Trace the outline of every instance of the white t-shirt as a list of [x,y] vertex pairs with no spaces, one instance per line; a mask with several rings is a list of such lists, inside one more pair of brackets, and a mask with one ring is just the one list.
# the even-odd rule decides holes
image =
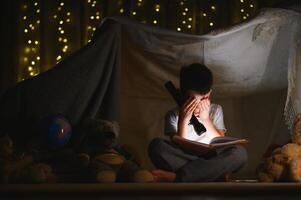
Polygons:
[[[166,113],[165,118],[165,131],[164,129],[165,134],[169,135],[171,133],[177,133],[178,127],[179,112],[179,108],[174,108]],[[210,109],[209,116],[213,123],[216,129],[222,130],[226,131],[223,118],[223,111],[221,106],[216,104],[211,104]],[[188,127],[187,134],[184,139],[186,139],[203,143],[210,143],[210,141],[215,137],[213,137],[206,132],[199,136],[196,132],[192,124],[189,124]]]

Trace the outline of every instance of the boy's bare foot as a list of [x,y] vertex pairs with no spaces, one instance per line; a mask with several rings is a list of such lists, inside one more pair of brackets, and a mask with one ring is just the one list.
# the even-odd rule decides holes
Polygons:
[[176,174],[173,172],[172,172],[158,169],[154,169],[152,170],[148,170],[152,173],[154,177],[154,181],[157,182],[174,182],[174,181],[176,178]]

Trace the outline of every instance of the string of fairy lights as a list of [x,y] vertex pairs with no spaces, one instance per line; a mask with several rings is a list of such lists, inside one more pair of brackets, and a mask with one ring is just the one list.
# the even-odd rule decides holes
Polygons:
[[146,19],[147,17],[145,12],[146,6],[145,7],[146,3],[146,0],[132,0],[131,5],[132,5],[131,8],[131,18],[135,19],[136,20],[141,22],[142,23],[147,23],[147,19]]
[[67,55],[69,50],[69,46],[68,41],[69,43],[68,36],[69,35],[71,34],[69,32],[67,35],[66,30],[68,30],[68,26],[71,22],[71,13],[69,9],[65,6],[65,2],[61,1],[59,4],[56,8],[55,10],[55,14],[53,16],[53,20],[55,21],[57,29],[57,32],[58,50],[56,58],[56,63],[58,63]]
[[18,74],[18,80],[20,81],[30,77],[35,76],[40,73],[40,58],[41,60],[40,53],[40,43],[39,39],[40,35],[40,4],[37,0],[36,2],[30,2],[26,4],[21,5],[21,13],[22,13],[20,21],[20,25],[22,34],[21,38],[20,61],[20,66]]
[[177,26],[176,30],[180,32],[181,31],[185,31],[186,28],[186,32],[190,32],[192,31],[188,31],[192,29],[193,23],[193,17],[192,19],[193,12],[188,12],[193,9],[191,5],[187,5],[187,1],[180,1],[178,2],[179,6],[181,15],[179,15],[183,18],[179,22]]
[[[101,21],[107,15],[113,15],[126,16],[134,19],[140,22],[172,29],[179,32],[192,33],[201,33],[205,30],[211,30],[218,27],[218,13],[224,12],[216,1],[208,0],[206,6],[198,7],[196,3],[204,0],[177,0],[173,1],[157,0],[83,0],[81,3],[84,9],[79,13],[78,9],[75,13],[71,0],[57,0],[57,6],[46,6],[51,1],[41,0],[30,1],[28,0],[23,0],[20,6],[20,25],[21,29],[20,34],[20,56],[18,80],[20,81],[38,75],[41,71],[41,61],[46,58],[43,54],[47,54],[48,48],[44,49],[43,53],[41,51],[41,30],[49,29],[48,24],[52,19],[55,28],[56,42],[52,42],[57,46],[52,54],[56,55],[53,59],[53,64],[58,63],[64,59],[69,54],[76,50],[72,47],[72,42],[70,38],[73,34],[72,27],[79,26],[83,29],[81,33],[83,42],[80,44],[85,44],[91,41],[94,32]],[[257,0],[232,0],[238,3],[237,10],[240,20],[243,21],[248,19],[256,14],[257,4]],[[80,21],[74,20],[74,14],[84,19]],[[170,22],[166,19],[177,19],[171,27]],[[177,8],[176,10],[170,10],[170,4],[174,4]],[[207,27],[206,29],[196,30],[197,22],[199,27]],[[40,15],[47,12],[53,15]],[[41,3],[47,4],[42,8]],[[46,9],[53,9],[51,12]],[[105,8],[107,12],[104,14]]]
[[241,16],[243,20],[247,20],[250,16],[252,16],[255,10],[255,5],[256,5],[254,1],[250,0],[239,0],[240,2],[240,10]]
[[98,1],[94,0],[86,0],[85,3],[86,12],[90,14],[87,15],[86,21],[86,25],[85,32],[86,30],[85,37],[85,43],[90,42],[94,32],[95,31],[97,26],[100,22],[102,20],[103,12],[103,8],[102,4]]

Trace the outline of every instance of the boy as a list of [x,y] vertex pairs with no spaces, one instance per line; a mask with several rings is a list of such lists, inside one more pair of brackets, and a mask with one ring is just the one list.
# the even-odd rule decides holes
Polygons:
[[[210,103],[210,94],[212,90],[213,78],[211,71],[205,66],[201,64],[196,63],[182,68],[180,74],[180,89],[186,100],[183,106],[169,111],[165,117],[165,134],[169,135],[171,138],[175,135],[191,140],[203,143],[209,143],[213,138],[223,136],[226,131],[223,120],[223,114],[221,106]],[[155,138],[150,142],[148,151],[150,159],[158,169],[151,171],[154,176],[156,181],[161,182],[194,182],[217,181],[228,174],[236,171],[242,167],[247,161],[247,154],[245,149],[241,146],[235,145],[225,148],[219,148],[214,155],[198,156],[185,151],[175,144],[169,141],[159,138]],[[193,126],[190,121],[192,115],[195,115],[200,122],[205,126],[206,132],[199,136],[195,131]]]

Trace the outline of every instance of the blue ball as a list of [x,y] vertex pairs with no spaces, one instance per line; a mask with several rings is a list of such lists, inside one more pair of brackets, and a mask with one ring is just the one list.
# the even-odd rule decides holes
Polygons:
[[42,122],[41,126],[41,130],[44,140],[45,143],[47,147],[54,150],[65,146],[69,141],[72,135],[72,129],[70,124],[66,117],[60,114],[56,114],[54,115],[50,115],[43,119]]

